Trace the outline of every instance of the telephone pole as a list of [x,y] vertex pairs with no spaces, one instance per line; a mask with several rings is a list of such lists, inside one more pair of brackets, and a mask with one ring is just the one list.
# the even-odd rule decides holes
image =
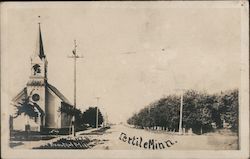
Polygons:
[[104,127],[107,127],[108,125],[108,115],[106,111],[105,116],[105,123]]
[[179,133],[180,135],[183,134],[182,129],[183,129],[182,125],[183,121],[183,98],[184,90],[187,90],[185,89],[174,89],[181,92],[180,99],[180,113],[179,128]]
[[99,101],[100,97],[96,97],[97,101],[96,112],[96,128],[98,128],[98,109]]
[[[73,58],[74,60],[74,111],[76,108],[76,62],[78,58],[83,58],[82,56],[78,56],[76,50],[77,47],[76,40],[74,40],[74,48],[72,52],[73,54],[72,56],[68,56],[68,58]],[[75,128],[76,130],[75,119],[75,115],[73,115],[72,120],[72,135],[75,136],[76,136],[76,132]]]
[[182,114],[183,108],[183,92],[181,92],[181,100],[180,104],[181,102],[180,107],[180,115],[179,128],[179,134],[182,134],[182,116],[183,112]]

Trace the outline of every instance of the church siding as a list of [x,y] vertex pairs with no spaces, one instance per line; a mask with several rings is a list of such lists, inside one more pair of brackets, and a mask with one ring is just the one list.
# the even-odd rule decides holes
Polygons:
[[[16,130],[25,130],[25,124],[23,123],[27,123],[27,119],[25,118],[24,114],[21,114],[21,115],[15,118],[13,118],[13,129]],[[20,104],[17,104],[22,102],[22,98],[23,100],[26,96],[24,91],[23,90],[21,94],[18,94],[18,96],[16,96],[13,102],[13,105],[18,105]],[[18,110],[14,110],[15,112]],[[15,114],[14,115],[15,117]]]
[[59,110],[61,102],[60,98],[55,95],[51,90],[47,89],[48,90],[47,93],[46,107],[45,111],[46,115],[46,127],[49,128],[61,128],[61,118]]
[[62,128],[69,128],[72,116],[71,118],[71,116],[66,114],[67,113],[62,113],[61,123],[63,124],[61,124]]
[[[72,115],[70,115],[66,113],[62,112],[61,117],[61,121],[62,125],[61,123],[62,128],[69,128],[72,120]],[[65,103],[67,106],[74,107],[66,103],[62,102],[61,101],[61,105],[62,107],[64,105],[65,107]]]

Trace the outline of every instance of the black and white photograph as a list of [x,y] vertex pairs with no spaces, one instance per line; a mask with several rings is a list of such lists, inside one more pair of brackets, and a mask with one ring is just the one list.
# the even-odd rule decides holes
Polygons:
[[2,158],[137,158],[164,158],[169,157],[200,158],[206,156],[210,158],[249,158],[249,18],[248,1],[162,1],[92,2],[1,2],[1,138]]

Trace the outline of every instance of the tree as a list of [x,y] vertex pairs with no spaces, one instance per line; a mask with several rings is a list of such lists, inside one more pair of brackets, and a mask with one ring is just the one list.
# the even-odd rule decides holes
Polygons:
[[[83,119],[84,123],[88,124],[92,127],[94,127],[92,128],[96,127],[96,115],[97,107],[90,107],[83,113],[82,117],[82,121]],[[98,108],[98,125],[102,124],[104,119],[103,120],[103,116],[100,110]]]
[[82,118],[82,113],[80,109],[75,108],[72,106],[66,103],[62,102],[61,106],[58,111],[62,113],[64,113],[71,116],[75,116],[75,123],[76,131],[82,130],[86,129],[85,128]]
[[26,115],[30,117],[38,117],[39,113],[41,113],[41,116],[44,116],[44,111],[35,103],[30,102],[29,97],[26,97],[22,99],[20,103],[19,101],[17,105],[13,105],[16,107],[16,112],[14,118],[15,118],[22,114]]
[[[13,105],[16,107],[16,111],[14,117],[12,118],[16,118],[22,114],[23,114],[27,117],[35,118],[39,117],[40,114],[41,119],[40,117],[41,123],[45,114],[43,110],[42,110],[38,104],[31,102],[29,98],[30,98],[29,96],[24,98],[20,101],[22,102],[18,102],[17,105]],[[29,130],[29,126],[28,119],[26,124],[28,126],[27,129],[26,129],[26,125],[25,127],[25,131],[26,130]],[[27,136],[29,132],[30,131],[27,131]]]
[[[202,134],[213,130],[212,123],[216,123],[219,129],[222,127],[222,121],[224,120],[230,124],[233,131],[238,131],[238,90],[227,91],[223,93],[219,94],[208,94],[205,92],[200,92],[193,90],[187,90],[183,96],[183,118],[182,120],[184,128],[192,128],[193,132],[198,134]],[[148,128],[161,127],[161,129],[176,130],[178,129],[180,117],[180,97],[173,95],[169,95],[158,100],[150,104],[141,110],[137,113],[133,114],[133,116],[128,119],[128,123],[140,128]]]
[[197,102],[196,112],[197,114],[197,126],[201,127],[200,128],[200,134],[207,132],[212,130],[212,121],[213,123],[212,116],[212,112],[213,104],[215,103],[215,99],[214,97],[209,95],[205,93],[199,93],[197,99],[198,99]]
[[231,129],[234,131],[238,131],[238,115],[239,104],[238,97],[238,91],[236,88],[235,90],[227,91],[221,94],[219,105],[219,110],[222,122],[223,120],[231,125]]
[[135,113],[132,117],[127,120],[128,124],[131,124],[141,128],[154,128],[155,126],[160,127],[163,129],[168,129],[173,130],[177,129],[178,126],[179,116],[178,112],[179,108],[179,99],[180,98],[175,95],[171,95],[160,99],[150,104],[145,108],[144,108],[137,113]]
[[222,123],[220,109],[220,100],[221,96],[218,94],[214,94],[213,97],[214,102],[211,109],[211,116],[212,120],[216,125],[217,128],[222,128]]
[[195,131],[199,130],[200,129],[200,125],[197,120],[198,119],[197,108],[197,104],[198,98],[197,100],[198,94],[199,93],[193,90],[189,90],[185,92],[183,96],[183,126],[187,128],[191,128]]

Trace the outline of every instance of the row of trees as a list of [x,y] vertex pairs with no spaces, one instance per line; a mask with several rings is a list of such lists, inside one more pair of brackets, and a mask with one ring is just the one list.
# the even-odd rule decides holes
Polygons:
[[104,119],[102,114],[100,110],[96,107],[90,107],[85,111],[83,113],[80,109],[74,108],[71,106],[63,105],[65,106],[60,107],[60,109],[59,111],[67,114],[72,116],[75,115],[75,118],[76,130],[82,130],[86,128],[86,124],[87,125],[94,128],[95,126],[96,128],[96,122],[97,108],[98,110],[98,125],[101,125],[103,123]]
[[[190,90],[186,91],[183,95],[183,127],[187,129],[192,128],[194,133],[202,133],[211,131],[215,128],[222,128],[224,122],[228,123],[230,128],[234,131],[238,131],[238,109],[239,105],[238,96],[238,90],[237,89],[233,90],[229,90],[224,92],[213,94],[209,94],[205,92],[199,92],[194,90]],[[180,116],[180,96],[174,95],[170,95],[154,102],[142,109],[127,120],[128,124],[134,125],[140,128],[147,128],[152,129],[156,127],[161,127],[161,129],[173,131],[178,131]]]

